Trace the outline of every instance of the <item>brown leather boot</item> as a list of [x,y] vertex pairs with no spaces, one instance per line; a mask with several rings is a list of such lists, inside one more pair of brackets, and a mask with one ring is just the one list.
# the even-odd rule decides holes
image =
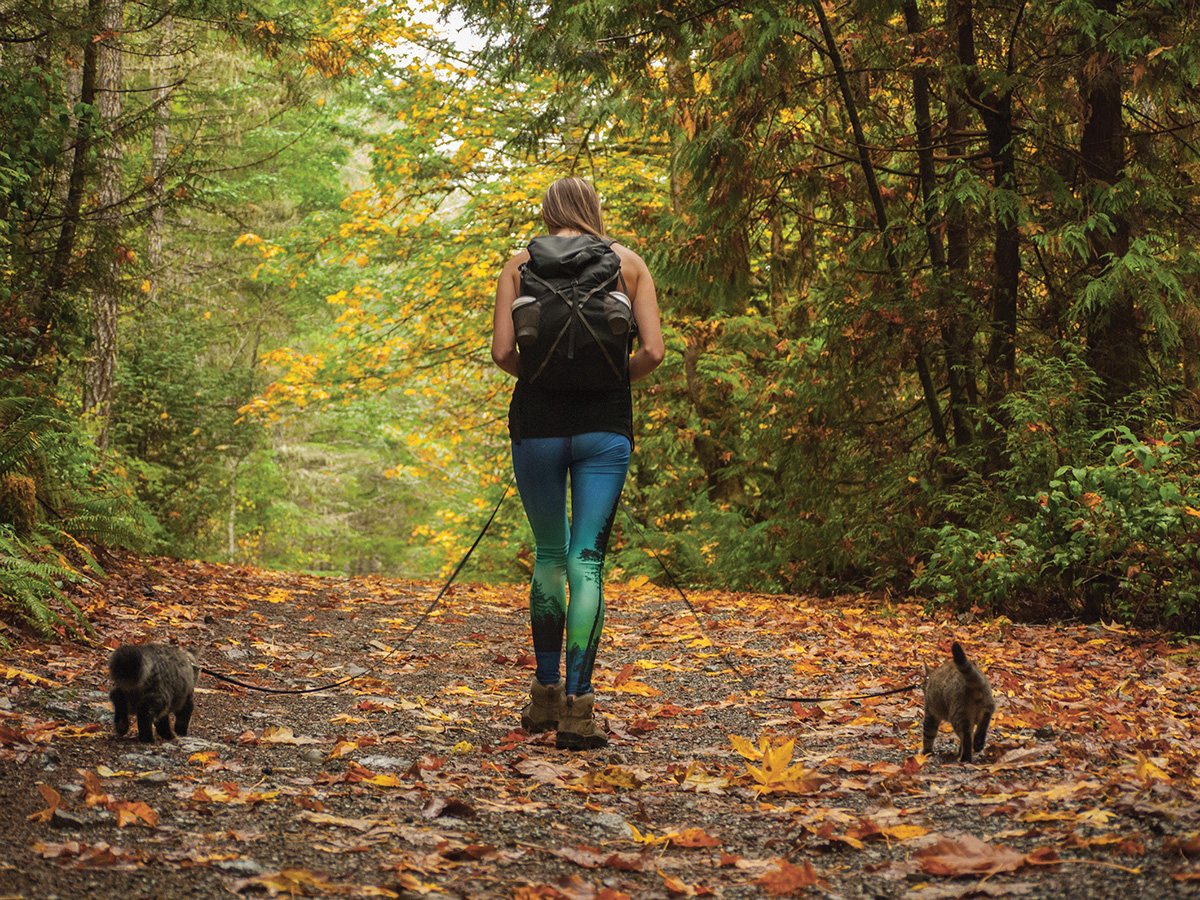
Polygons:
[[608,740],[603,731],[597,727],[593,719],[594,701],[594,693],[590,692],[573,698],[566,698],[563,709],[563,715],[558,725],[556,744],[557,749],[582,750],[598,749],[607,746]]
[[543,686],[535,677],[531,682],[530,701],[522,708],[521,719],[522,728],[531,733],[543,732],[557,728],[565,705],[565,680],[560,678],[557,685]]

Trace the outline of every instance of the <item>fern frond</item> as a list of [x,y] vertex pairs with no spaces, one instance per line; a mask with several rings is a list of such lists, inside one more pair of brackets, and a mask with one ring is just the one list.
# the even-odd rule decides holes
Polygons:
[[[52,638],[65,631],[77,636],[94,632],[83,611],[67,597],[61,586],[80,581],[82,576],[63,562],[44,559],[42,552],[20,540],[8,526],[0,526],[0,607],[8,610],[44,638]],[[56,606],[65,609],[66,614],[58,610]]]

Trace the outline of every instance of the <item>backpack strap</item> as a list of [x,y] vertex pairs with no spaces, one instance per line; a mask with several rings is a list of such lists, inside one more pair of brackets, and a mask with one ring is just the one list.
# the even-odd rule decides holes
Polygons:
[[[539,377],[551,360],[555,351],[563,338],[571,329],[573,322],[578,321],[589,331],[597,347],[617,378],[623,377],[620,367],[610,354],[596,331],[586,318],[578,314],[577,310],[598,293],[609,290],[613,281],[607,281],[593,289],[580,301],[572,302],[551,284],[532,271],[523,273],[546,287],[571,308],[572,316],[563,325],[555,337],[540,366],[528,379],[531,383]],[[567,357],[573,358],[573,350]]]

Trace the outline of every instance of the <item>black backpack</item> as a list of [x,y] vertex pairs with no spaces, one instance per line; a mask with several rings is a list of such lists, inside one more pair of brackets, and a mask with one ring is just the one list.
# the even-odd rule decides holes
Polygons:
[[589,235],[567,237],[554,235],[535,238],[528,246],[530,259],[520,267],[521,294],[513,303],[512,313],[519,351],[521,380],[552,390],[577,391],[610,389],[629,384],[628,364],[634,327],[630,300],[623,290],[619,257],[611,247],[612,241]]

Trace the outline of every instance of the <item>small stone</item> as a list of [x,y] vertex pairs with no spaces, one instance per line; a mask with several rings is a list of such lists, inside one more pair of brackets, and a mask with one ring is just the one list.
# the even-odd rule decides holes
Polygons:
[[77,829],[84,827],[88,824],[87,820],[76,812],[68,811],[60,809],[55,809],[51,816],[50,821],[51,826],[59,828]]
[[364,757],[358,760],[359,764],[368,769],[385,769],[394,770],[405,769],[411,766],[411,760],[396,757],[381,755],[373,755]]
[[262,865],[251,859],[245,858],[216,861],[212,865],[220,870],[247,877],[252,877],[263,874],[266,870]]
[[57,717],[70,721],[76,721],[84,717],[77,705],[55,700],[51,700],[44,704],[45,711]]
[[202,738],[194,736],[178,737],[175,742],[182,752],[189,754],[206,751],[222,750],[226,749],[225,745]]
[[51,750],[37,754],[36,761],[43,769],[50,770],[55,769],[60,762],[60,758],[58,754]]
[[120,756],[120,768],[134,771],[147,772],[160,770],[171,765],[171,760],[166,757],[147,753],[128,753]]
[[592,829],[609,833],[623,837],[632,837],[632,832],[628,824],[622,816],[612,813],[602,812],[592,816]]

